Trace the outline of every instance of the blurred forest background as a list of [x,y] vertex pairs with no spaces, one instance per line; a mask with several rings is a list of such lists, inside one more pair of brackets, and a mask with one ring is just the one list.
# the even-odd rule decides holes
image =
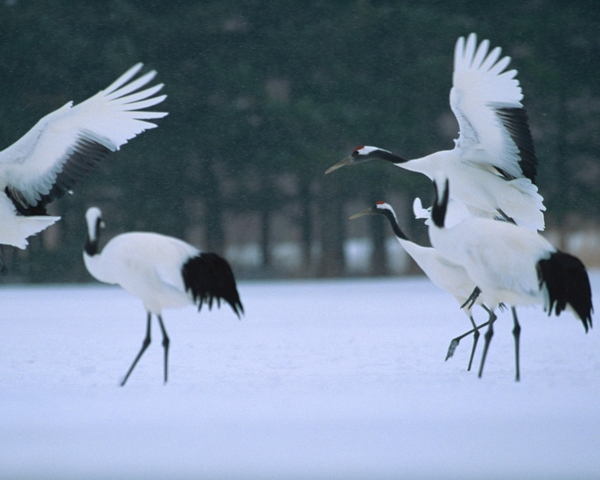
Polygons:
[[417,271],[403,256],[382,217],[367,217],[350,222],[348,216],[383,199],[394,205],[407,232],[421,243],[427,243],[426,229],[411,216],[412,199],[419,195],[428,206],[432,193],[427,178],[380,162],[346,168],[325,177],[324,170],[347,155],[359,144],[376,145],[411,159],[452,147],[458,128],[448,104],[454,46],[457,38],[475,32],[512,57],[511,68],[517,69],[539,159],[538,185],[545,200],[547,233],[555,244],[579,254],[589,266],[599,266],[600,188],[600,3],[595,0],[568,2],[559,0],[451,1],[407,1],[115,0],[79,2],[68,0],[4,0],[0,6],[0,149],[10,145],[46,114],[70,100],[80,102],[105,87],[136,62],[145,62],[145,71],[155,68],[169,98],[157,109],[170,112],[154,129],[129,142],[75,188],[75,193],[53,204],[50,213],[64,216],[59,223],[31,240],[27,251],[3,247],[9,271],[2,282],[66,282],[90,280],[80,256],[85,234],[83,215],[89,205],[103,208],[109,236],[128,230],[150,230],[181,237],[201,248],[226,254],[240,278],[382,275]]

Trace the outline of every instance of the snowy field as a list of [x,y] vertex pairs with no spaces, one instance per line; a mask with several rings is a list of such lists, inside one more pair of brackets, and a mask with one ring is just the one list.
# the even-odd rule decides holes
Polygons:
[[[154,322],[152,343],[124,388],[117,386],[141,345],[145,329],[145,314],[139,301],[116,288],[101,286],[1,287],[0,296],[0,478],[228,479],[529,478],[599,478],[600,470],[600,327],[585,335],[581,323],[568,314],[549,318],[539,309],[521,309],[521,383],[515,383],[511,313],[506,312],[498,319],[483,379],[466,370],[471,342],[463,339],[453,359],[443,362],[450,339],[470,327],[454,300],[422,278],[405,279],[242,283],[239,288],[247,315],[239,322],[229,308],[197,314],[193,308],[165,312],[164,318],[171,340],[169,383],[163,386],[161,332]],[[600,271],[591,275],[596,303],[600,295]],[[475,312],[480,321],[486,319],[483,311]]]

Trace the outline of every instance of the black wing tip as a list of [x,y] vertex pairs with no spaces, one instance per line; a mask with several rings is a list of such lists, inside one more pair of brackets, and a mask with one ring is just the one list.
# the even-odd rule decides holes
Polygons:
[[518,163],[525,178],[530,179],[532,183],[535,183],[535,178],[537,174],[537,164],[538,162],[530,129],[528,117],[526,110],[522,107],[501,107],[494,109],[519,151],[519,155],[520,159]]
[[46,206],[55,200],[59,199],[72,189],[78,181],[82,179],[111,153],[110,149],[98,142],[87,138],[81,135],[77,140],[71,151],[67,156],[60,171],[57,175],[49,192],[46,194],[39,195],[39,199],[35,205],[30,204],[18,190],[8,187],[5,188],[5,192],[15,206],[19,214],[28,216],[37,215],[47,215],[46,210]]
[[191,258],[182,266],[182,273],[186,290],[191,292],[194,301],[198,306],[199,312],[205,302],[208,306],[210,311],[215,301],[220,308],[222,300],[230,306],[239,319],[245,313],[239,295],[234,275],[229,263],[223,258],[214,253],[201,253]]
[[50,196],[48,195],[42,196],[39,202],[35,205],[30,205],[28,201],[23,196],[19,190],[6,186],[4,192],[13,204],[18,214],[24,216],[47,216],[46,206],[52,201],[45,198]]

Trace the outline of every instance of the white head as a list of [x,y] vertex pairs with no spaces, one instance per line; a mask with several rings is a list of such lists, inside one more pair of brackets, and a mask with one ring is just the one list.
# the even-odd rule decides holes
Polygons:
[[394,163],[403,163],[407,161],[387,150],[372,146],[359,146],[354,149],[351,155],[350,155],[328,169],[325,173],[330,173],[344,166],[362,163],[373,160],[383,160]]
[[85,214],[88,232],[88,235],[92,241],[97,240],[98,232],[99,227],[104,229],[105,225],[102,219],[102,214],[101,210],[97,207],[89,207]]
[[376,151],[381,151],[389,153],[391,153],[390,151],[373,146],[358,146],[360,147],[356,147],[352,154],[352,156],[367,156]]
[[380,211],[386,210],[391,211],[395,218],[395,213],[393,208],[387,203],[383,201],[377,201],[372,208],[375,210]]
[[395,234],[399,240],[409,240],[408,238],[400,228],[398,224],[396,215],[392,206],[382,201],[377,201],[373,206],[354,215],[350,217],[351,220],[366,215],[381,215],[387,218],[390,223]]
[[385,211],[390,211],[395,219],[395,213],[392,207],[388,204],[382,201],[378,201],[371,207],[356,214],[355,214],[350,217],[351,220],[358,218],[365,215],[386,215]]

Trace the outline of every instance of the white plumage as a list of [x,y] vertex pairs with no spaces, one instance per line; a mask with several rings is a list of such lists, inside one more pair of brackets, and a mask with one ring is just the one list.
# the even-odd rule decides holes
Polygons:
[[[464,204],[454,199],[450,199],[448,206],[445,220],[445,224],[447,228],[455,225],[472,216]],[[413,214],[417,220],[422,219],[425,225],[429,226],[431,222],[431,207],[425,209],[420,198],[416,197],[413,202]]]
[[[7,195],[0,191],[0,245],[10,245],[24,250],[28,244],[27,238],[44,230],[60,219],[60,217],[39,215],[40,216],[25,216],[18,214],[14,204]],[[0,257],[0,264],[4,263]]]
[[141,299],[147,314],[147,332],[142,348],[122,382],[124,384],[141,356],[150,343],[150,324],[152,315],[157,316],[163,335],[163,345],[165,349],[164,380],[167,381],[168,346],[169,341],[162,319],[162,309],[179,308],[196,304],[200,310],[205,301],[211,309],[214,301],[220,306],[221,299],[230,305],[238,317],[243,311],[232,270],[226,261],[214,253],[202,253],[196,248],[176,238],[159,234],[146,232],[134,232],[118,235],[110,240],[102,250],[99,249],[100,230],[104,225],[101,212],[98,208],[92,207],[86,212],[87,236],[83,257],[87,269],[92,276],[101,282],[119,285],[131,294]]
[[179,308],[190,305],[193,301],[190,291],[186,293],[181,271],[184,261],[200,254],[199,250],[176,238],[149,232],[131,232],[116,236],[109,242],[99,255],[92,256],[84,255],[85,263],[88,270],[97,280],[110,284],[117,284],[131,294],[141,299],[145,309],[153,314],[160,315],[165,308]]
[[164,117],[168,113],[143,110],[163,102],[166,95],[155,95],[164,85],[158,84],[144,90],[139,91],[155,77],[156,72],[152,71],[130,82],[144,65],[138,63],[122,75],[106,89],[75,106],[70,102],[39,120],[33,128],[11,146],[0,152],[0,243],[25,248],[27,244],[26,238],[48,227],[61,217],[45,217],[45,209],[48,204],[66,193],[97,164],[128,141],[145,130],[156,127],[156,125],[146,120]]
[[[442,175],[434,181],[436,195],[432,209],[429,230],[430,241],[435,249],[448,260],[464,267],[468,276],[480,290],[484,302],[492,311],[501,304],[516,306],[528,306],[541,304],[550,315],[553,311],[557,316],[566,308],[581,320],[586,331],[592,324],[591,314],[592,310],[591,290],[587,273],[580,259],[556,249],[538,233],[509,223],[479,218],[467,219],[450,228],[445,228],[445,216],[452,184]],[[517,371],[517,381],[519,378],[518,349],[520,327],[513,308]],[[489,324],[480,370],[481,375],[493,329],[493,321]]]
[[[350,219],[358,218],[364,215],[382,215],[388,219],[397,239],[404,249],[414,260],[431,281],[438,287],[453,295],[461,306],[466,303],[476,286],[467,274],[463,267],[449,261],[434,248],[421,246],[409,240],[399,226],[395,212],[389,204],[379,201],[370,208],[353,215]],[[473,318],[471,310],[472,305],[467,305],[463,310],[470,320],[474,328],[474,341],[468,366],[468,370],[470,370],[479,335],[478,329]],[[475,302],[483,307],[492,319],[492,312],[478,298]],[[426,212],[419,209],[420,201],[415,201],[414,211],[420,215]],[[446,359],[452,356],[454,349],[459,344],[456,340]]]
[[466,42],[462,36],[456,43],[454,63],[453,86],[450,93],[450,105],[459,123],[460,133],[453,150],[442,151],[417,159],[407,160],[386,150],[370,146],[361,146],[355,149],[351,155],[327,170],[326,174],[344,166],[377,159],[389,161],[402,168],[424,174],[431,179],[437,171],[443,171],[453,186],[453,196],[464,204],[473,215],[491,218],[501,217],[513,221],[518,225],[537,230],[544,230],[543,201],[534,183],[537,165],[537,160],[526,113],[521,102],[522,95],[519,83],[515,78],[516,70],[504,71],[510,62],[509,56],[499,59],[501,51],[498,46],[488,53],[490,41],[484,40],[477,46],[476,34],[471,34]]

